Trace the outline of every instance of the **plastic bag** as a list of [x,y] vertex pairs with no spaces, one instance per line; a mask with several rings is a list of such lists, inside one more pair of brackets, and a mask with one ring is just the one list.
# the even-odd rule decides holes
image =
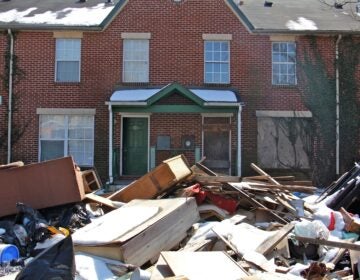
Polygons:
[[74,279],[75,275],[75,266],[73,245],[72,240],[70,235],[53,246],[43,251],[35,258],[17,275],[16,280],[31,280],[35,279],[40,280],[67,280]]

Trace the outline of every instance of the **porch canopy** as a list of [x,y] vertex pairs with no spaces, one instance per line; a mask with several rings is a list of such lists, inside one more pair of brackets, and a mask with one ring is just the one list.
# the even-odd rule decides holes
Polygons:
[[[106,104],[111,105],[114,112],[120,111],[123,112],[157,112],[161,113],[180,112],[186,113],[236,112],[241,104],[240,97],[235,91],[227,89],[205,89],[195,88],[189,89],[177,83],[173,83],[161,88],[133,89],[121,89],[114,91],[108,103]],[[194,102],[190,105],[176,104],[157,104],[158,101],[174,93],[179,94]]]
[[[229,89],[207,88],[187,88],[177,83],[172,83],[160,88],[122,88],[114,91],[110,98],[106,103],[109,109],[109,182],[113,183],[113,113],[147,114],[156,113],[176,113],[225,114],[231,113],[237,116],[237,131],[238,135],[237,152],[237,174],[241,176],[241,119],[242,103],[238,93],[234,90]],[[166,98],[174,94],[182,96],[184,101],[178,103]]]

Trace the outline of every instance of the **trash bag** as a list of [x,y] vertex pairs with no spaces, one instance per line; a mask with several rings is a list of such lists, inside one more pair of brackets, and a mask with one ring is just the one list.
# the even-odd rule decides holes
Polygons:
[[17,275],[16,280],[31,280],[35,279],[40,280],[67,280],[74,279],[75,275],[75,266],[73,244],[71,237],[72,236],[68,236],[51,247],[48,248],[43,251],[29,263],[25,266],[23,270]]
[[80,205],[82,204],[77,204],[72,207],[65,210],[61,216],[59,222],[57,226],[70,229],[71,232],[73,232],[77,229],[84,227],[87,224],[91,223],[91,220],[89,215],[85,207],[86,206]]

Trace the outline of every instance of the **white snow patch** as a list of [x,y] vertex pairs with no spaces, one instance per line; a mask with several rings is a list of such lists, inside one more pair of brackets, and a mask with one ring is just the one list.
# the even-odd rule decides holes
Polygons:
[[[71,8],[66,8],[55,12],[51,11],[47,11],[42,13],[33,13],[39,8],[33,7],[28,9],[24,11],[19,11],[15,9],[4,12],[0,12],[0,21],[9,23],[10,22],[14,22],[22,24],[45,24],[68,25],[85,25],[83,26],[97,25],[101,23],[111,11],[115,6],[108,6],[104,3],[101,3],[93,7]],[[32,13],[31,17],[29,15]]]
[[114,92],[111,97],[109,101],[127,102],[126,101],[130,102],[141,101],[145,101],[161,90],[159,89],[130,89],[128,90],[119,90]]
[[314,21],[307,19],[303,17],[300,17],[296,20],[298,21],[291,20],[286,23],[287,28],[291,30],[316,30],[318,29]]
[[226,90],[215,90],[197,89],[190,89],[192,92],[203,100],[209,102],[237,102],[236,94],[232,91]]

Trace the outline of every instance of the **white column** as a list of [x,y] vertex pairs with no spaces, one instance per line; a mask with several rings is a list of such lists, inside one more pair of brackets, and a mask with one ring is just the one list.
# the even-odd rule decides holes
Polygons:
[[108,169],[109,175],[109,183],[112,184],[113,182],[113,116],[112,105],[110,104],[108,105],[109,113],[109,171]]
[[237,124],[237,134],[238,138],[237,145],[237,176],[241,176],[241,170],[242,164],[241,155],[242,157],[241,148],[242,148],[241,141],[241,120],[242,105],[240,104],[238,109]]

